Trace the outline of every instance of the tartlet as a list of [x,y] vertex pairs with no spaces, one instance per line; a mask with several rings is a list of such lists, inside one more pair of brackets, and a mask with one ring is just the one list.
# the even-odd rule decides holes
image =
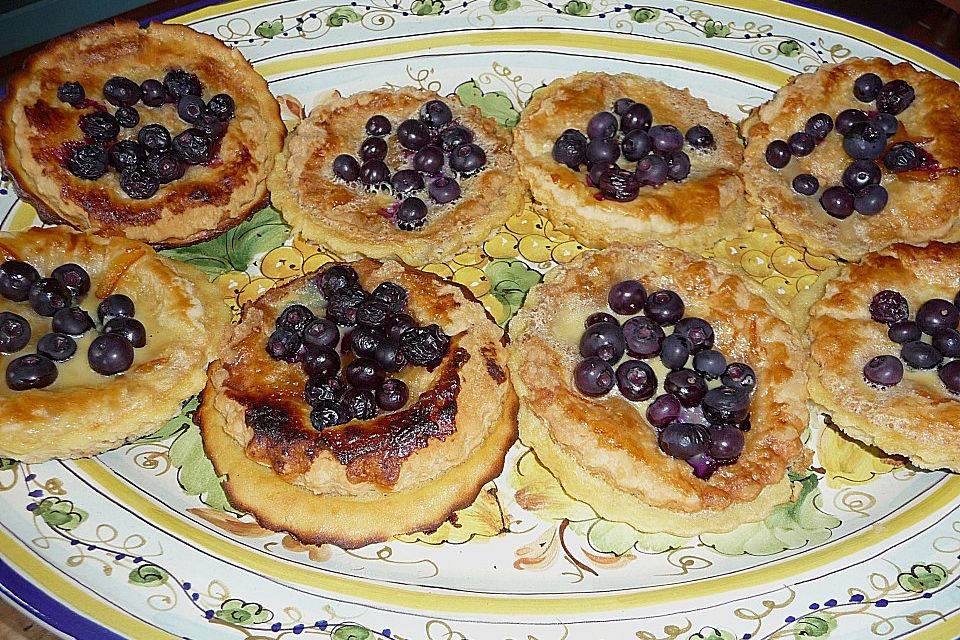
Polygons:
[[[277,104],[266,83],[241,54],[215,38],[184,26],[155,23],[143,28],[129,20],[95,25],[56,39],[25,62],[24,67],[9,80],[7,95],[0,105],[2,160],[21,197],[35,206],[43,222],[63,222],[78,229],[123,236],[164,248],[194,243],[216,235],[237,224],[268,202],[266,179],[286,132]],[[111,170],[97,180],[83,179],[69,171],[67,157],[85,137],[78,125],[80,117],[100,110],[115,111],[102,95],[105,82],[118,75],[139,84],[148,79],[164,80],[165,74],[178,68],[198,76],[204,101],[221,92],[232,96],[236,113],[226,124],[226,131],[211,162],[188,166],[183,177],[162,185],[147,199],[132,199],[121,189],[117,171]],[[139,122],[132,128],[121,128],[118,138],[136,140],[138,131],[148,124],[162,124],[174,135],[191,127],[178,117],[176,103],[150,107],[138,102]],[[67,82],[80,82],[87,97],[76,108],[58,98],[58,89]]]
[[902,348],[888,337],[888,326],[871,318],[871,300],[880,292],[886,290],[898,291],[907,299],[910,316],[927,300],[941,297],[953,302],[960,286],[960,245],[934,242],[923,248],[900,244],[865,256],[859,263],[845,266],[838,277],[828,282],[822,299],[812,307],[807,331],[810,341],[809,378],[810,398],[831,416],[833,422],[851,437],[889,453],[905,456],[916,466],[927,469],[947,469],[960,473],[960,397],[949,392],[934,371],[906,370],[900,383],[889,386],[872,385],[864,377],[864,367],[872,358],[882,355],[899,355]]
[[[91,456],[154,431],[178,411],[183,401],[204,388],[206,366],[215,357],[230,316],[219,292],[199,269],[162,257],[147,245],[118,237],[107,238],[73,232],[64,227],[34,228],[16,234],[0,233],[0,262],[17,259],[31,263],[44,277],[62,263],[77,263],[89,273],[92,287],[80,304],[95,319],[98,302],[112,294],[125,294],[136,304],[136,318],[146,327],[146,346],[136,349],[132,366],[120,375],[106,376],[94,372],[87,363],[87,348],[99,331],[94,329],[77,338],[78,348],[72,359],[58,364],[59,378],[49,387],[14,391],[0,380],[0,455],[28,462]],[[0,369],[6,370],[14,357],[34,351],[38,339],[50,330],[51,319],[35,313],[28,302],[14,302],[0,296],[0,312],[14,312],[30,321],[33,337],[24,350],[0,356]]]
[[[960,101],[960,86],[932,73],[920,71],[907,62],[896,64],[883,59],[853,59],[837,64],[825,64],[812,73],[798,74],[767,103],[756,108],[741,124],[741,132],[747,141],[742,172],[749,200],[759,207],[786,239],[816,254],[852,260],[897,242],[921,245],[931,240],[960,241],[960,169],[960,114],[955,107]],[[928,163],[915,170],[892,172],[879,158],[876,163],[883,173],[879,183],[889,192],[886,206],[878,213],[869,216],[854,212],[842,220],[828,214],[818,200],[827,187],[841,186],[843,171],[854,161],[843,148],[843,138],[834,127],[809,155],[791,158],[786,166],[777,170],[764,159],[768,145],[775,140],[788,140],[795,132],[803,132],[808,118],[822,112],[834,119],[845,109],[858,109],[868,114],[876,113],[877,104],[860,101],[853,93],[854,82],[863,74],[876,74],[883,83],[898,80],[907,82],[916,94],[911,104],[894,116],[900,121],[897,132],[888,138],[888,148],[898,142],[913,142],[929,155]],[[794,177],[807,172],[819,181],[819,191],[807,197],[791,188]]]
[[[242,321],[234,328],[219,359],[212,364],[198,415],[206,450],[218,473],[227,475],[223,485],[233,505],[251,512],[265,528],[287,531],[307,543],[331,543],[350,549],[400,534],[435,529],[456,510],[472,504],[484,484],[501,473],[505,454],[516,439],[517,401],[506,366],[502,331],[489,319],[482,307],[455,285],[392,261],[381,263],[366,259],[348,264],[359,274],[359,282],[368,292],[384,281],[402,285],[408,292],[407,312],[422,324],[437,323],[451,340],[444,358],[426,368],[408,368],[395,375],[409,386],[409,400],[402,408],[370,419],[354,419],[332,426],[314,427],[304,390],[308,377],[300,365],[270,358],[266,346],[281,310],[293,303],[303,304],[323,317],[324,297],[318,290],[315,277],[307,276],[272,290],[244,310]],[[344,365],[352,359],[344,352]]]
[[[490,118],[483,117],[477,107],[463,106],[457,97],[442,97],[431,91],[405,87],[395,90],[383,89],[342,96],[337,91],[325,97],[288,137],[269,181],[273,202],[297,233],[309,241],[321,243],[344,255],[360,255],[373,258],[398,258],[409,264],[418,266],[452,257],[465,248],[481,243],[522,206],[523,191],[514,158],[510,153],[511,133]],[[403,120],[420,119],[424,104],[437,99],[448,105],[454,119],[446,126],[460,125],[472,130],[473,142],[485,152],[486,163],[480,172],[467,178],[452,170],[447,159],[442,175],[458,179],[462,192],[459,198],[447,204],[436,204],[427,193],[432,177],[424,174],[425,186],[412,194],[427,204],[426,221],[420,228],[405,230],[398,227],[396,215],[399,203],[404,197],[385,185],[373,189],[356,180],[347,183],[333,172],[334,160],[341,154],[356,155],[369,135],[364,126],[372,116],[384,116],[391,122],[390,133],[378,136],[387,143],[385,161],[391,173],[410,168],[414,152],[399,144],[397,132]],[[430,131],[435,140],[444,129]]]
[[[510,365],[520,399],[520,437],[571,496],[589,504],[604,518],[628,523],[639,530],[685,536],[731,530],[740,524],[764,519],[775,505],[791,499],[788,469],[801,469],[808,459],[800,437],[808,422],[803,355],[798,336],[764,296],[760,287],[735,270],[656,243],[635,247],[615,245],[601,251],[588,252],[566,266],[548,272],[543,283],[532,289],[524,307],[511,323]],[[607,308],[607,290],[618,281],[638,279],[648,290],[672,289],[685,301],[687,316],[699,316],[712,324],[715,334],[715,349],[754,368],[757,384],[749,406],[751,427],[745,432],[743,449],[735,463],[719,467],[707,481],[694,476],[688,462],[666,455],[658,446],[658,432],[646,418],[645,403],[630,402],[615,388],[604,396],[590,397],[579,390],[573,373],[581,355],[578,346],[587,316]]]
[[[603,247],[613,242],[642,243],[655,236],[663,243],[695,251],[705,250],[721,239],[733,237],[749,224],[743,194],[743,185],[738,172],[742,159],[742,149],[736,130],[727,117],[710,109],[705,100],[655,80],[629,74],[609,74],[588,72],[556,80],[533,94],[514,132],[514,153],[534,199],[546,205],[553,224],[592,246]],[[678,182],[669,180],[660,187],[642,186],[636,199],[624,202],[599,197],[597,188],[587,182],[588,171],[584,165],[575,170],[555,160],[552,153],[555,141],[568,129],[586,131],[589,119],[598,112],[613,111],[615,102],[626,97],[647,105],[652,113],[653,125],[670,124],[683,133],[695,125],[707,127],[713,136],[713,148],[692,151],[686,146],[690,161],[690,175]]]

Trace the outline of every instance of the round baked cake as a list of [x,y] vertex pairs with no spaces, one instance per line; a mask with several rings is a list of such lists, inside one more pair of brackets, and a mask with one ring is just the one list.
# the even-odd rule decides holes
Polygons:
[[270,291],[245,310],[217,361],[211,366],[199,413],[205,448],[218,473],[226,475],[224,487],[233,505],[253,513],[262,526],[291,533],[304,542],[353,548],[405,533],[436,529],[456,510],[472,504],[484,484],[502,472],[505,453],[516,439],[517,401],[506,366],[503,332],[458,286],[392,261],[381,263],[366,259],[351,263],[340,263]]
[[548,272],[543,283],[531,290],[525,305],[511,323],[510,366],[520,401],[520,437],[571,496],[587,503],[604,518],[628,523],[639,530],[686,536],[730,530],[743,523],[761,520],[777,505],[792,498],[788,470],[802,470],[809,461],[799,435],[808,425],[803,352],[797,335],[765,297],[760,286],[728,268],[655,243],[634,247],[618,245],[585,254],[568,265]]
[[694,250],[705,250],[721,239],[733,237],[748,224],[739,170],[742,159],[742,148],[733,124],[722,114],[712,111],[704,100],[660,82],[629,74],[582,73],[555,81],[534,93],[514,131],[514,155],[535,199],[546,205],[554,224],[592,246],[601,247],[613,242],[642,243],[654,236],[666,244]]
[[143,29],[130,20],[99,24],[56,39],[34,56],[9,81],[7,94],[0,106],[0,138],[4,164],[21,197],[35,205],[41,219],[107,235],[119,235],[163,247],[196,243],[236,225],[267,202],[266,179],[286,132],[276,103],[265,81],[238,52],[214,38],[183,26],[154,23]]
[[399,258],[411,265],[421,265],[450,258],[465,248],[480,243],[522,207],[523,193],[514,158],[510,154],[511,133],[493,120],[482,116],[477,108],[462,105],[457,97],[442,97],[433,92],[406,87],[396,90],[375,90],[344,97],[335,92],[323,99],[288,138],[269,181],[273,202],[296,231],[306,239],[327,246],[344,255],[358,254],[374,258]]
[[883,59],[854,59],[838,64],[825,64],[813,73],[798,75],[740,124],[747,143],[742,171],[749,199],[760,207],[784,238],[817,254],[853,260],[899,241],[920,245],[932,240],[953,241],[960,239],[960,117],[960,87],[955,83],[906,63],[895,64]]
[[960,335],[957,331],[960,284],[960,245],[933,242],[921,248],[903,244],[893,245],[881,252],[868,254],[857,264],[846,265],[838,277],[828,282],[823,298],[811,310],[807,331],[811,342],[809,382],[810,397],[828,413],[836,425],[853,438],[891,454],[903,455],[920,468],[960,471],[960,359]]
[[216,355],[230,316],[220,294],[199,269],[160,256],[148,245],[123,238],[76,233],[64,227],[34,228],[16,234],[0,233],[0,368],[6,377],[0,384],[0,455],[28,462],[94,455],[156,430],[179,410],[181,403],[204,387],[206,366]]

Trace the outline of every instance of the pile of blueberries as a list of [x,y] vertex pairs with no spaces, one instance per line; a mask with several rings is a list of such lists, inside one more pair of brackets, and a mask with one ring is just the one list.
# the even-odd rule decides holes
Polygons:
[[[636,199],[642,186],[661,187],[668,179],[679,183],[689,176],[691,168],[690,156],[683,150],[685,141],[692,149],[702,152],[716,149],[713,133],[706,126],[694,125],[684,135],[675,125],[663,124],[653,125],[653,115],[648,106],[628,98],[620,98],[613,104],[613,112],[603,111],[592,116],[588,123],[586,137],[579,129],[566,129],[553,144],[552,156],[555,161],[577,171],[585,164],[588,170],[587,184],[600,190],[598,197],[624,202]],[[621,156],[628,162],[637,162],[634,170],[621,168],[617,163]]]
[[[928,154],[911,141],[901,141],[888,146],[888,141],[899,129],[898,115],[911,105],[915,98],[914,88],[905,81],[897,79],[884,84],[878,74],[868,73],[856,78],[852,93],[858,101],[865,103],[875,102],[876,109],[868,112],[855,108],[840,111],[835,120],[827,113],[818,113],[808,119],[803,131],[793,133],[788,140],[774,140],[766,147],[765,160],[771,166],[778,169],[786,167],[793,156],[804,157],[811,154],[833,129],[843,137],[843,149],[853,161],[843,172],[840,185],[827,187],[820,195],[820,203],[825,212],[834,218],[845,219],[855,211],[863,215],[875,215],[886,207],[889,193],[881,184],[881,170],[878,160],[890,171],[896,173],[915,170],[932,162]],[[820,192],[820,181],[810,173],[800,173],[792,180],[792,188],[801,195],[812,196]]]
[[[66,82],[58,88],[57,99],[78,109],[93,107],[94,111],[80,115],[79,126],[86,139],[82,144],[73,143],[65,164],[70,173],[82,179],[97,180],[112,167],[118,172],[121,189],[132,199],[146,199],[154,195],[161,185],[182,178],[187,166],[209,164],[214,160],[230,120],[235,114],[235,102],[229,94],[217,94],[206,103],[202,98],[202,86],[197,76],[181,69],[168,71],[162,82],[151,78],[138,85],[128,78],[117,76],[108,79],[101,90],[106,101],[118,108],[113,115],[100,103],[87,99],[83,86],[76,82]],[[140,101],[146,107],[156,108],[175,103],[179,117],[190,126],[175,136],[162,124],[149,124],[140,128],[135,139],[118,140],[121,128],[132,129],[140,123],[140,114],[134,106]]]
[[[409,392],[407,385],[398,378],[387,378],[387,374],[397,374],[409,365],[434,368],[448,352],[451,340],[436,323],[421,327],[405,310],[408,296],[402,285],[384,281],[368,294],[359,283],[356,271],[348,265],[334,265],[315,278],[314,283],[326,300],[325,318],[318,318],[307,306],[292,303],[277,317],[275,329],[267,339],[266,350],[273,359],[300,364],[307,375],[304,396],[311,408],[311,424],[318,430],[346,423],[353,419],[370,420],[381,411],[397,411],[407,403]],[[341,336],[340,327],[352,328]]]
[[[91,343],[86,354],[92,370],[103,375],[119,374],[129,369],[134,359],[134,349],[146,345],[146,329],[135,317],[134,302],[124,294],[112,294],[101,301],[97,307],[98,324],[94,322],[88,313],[78,305],[90,289],[90,276],[80,265],[69,263],[58,266],[49,277],[43,278],[33,266],[23,261],[10,260],[0,264],[0,295],[13,302],[27,302],[37,315],[51,318],[51,332],[45,334],[36,342],[36,353],[17,357],[9,361],[6,370],[6,384],[11,390],[18,391],[47,387],[57,380],[58,374],[56,363],[70,360],[77,351],[76,338],[99,327],[100,334]],[[32,338],[30,322],[18,313],[0,311],[0,354],[13,354],[25,348]]]
[[[372,116],[365,125],[366,138],[358,151],[359,158],[349,154],[340,154],[334,159],[332,169],[335,176],[348,183],[358,182],[369,189],[390,189],[399,201],[386,211],[400,230],[410,231],[420,229],[425,225],[428,211],[427,203],[418,195],[426,188],[429,199],[438,205],[448,204],[460,198],[462,191],[456,175],[462,180],[480,172],[488,160],[484,149],[473,142],[475,136],[469,128],[455,121],[451,109],[442,100],[431,100],[422,106],[418,119],[410,118],[400,123],[396,131],[396,139],[405,151],[404,155],[409,162],[409,167],[400,169],[392,173],[385,161],[388,150],[387,137],[393,130],[392,124],[386,116],[379,114]],[[445,165],[452,175],[444,173]]]
[[[689,462],[696,477],[708,479],[718,466],[735,463],[744,446],[744,432],[750,430],[749,413],[751,396],[756,386],[756,375],[749,365],[737,362],[728,364],[725,356],[714,348],[714,330],[707,321],[696,317],[684,317],[685,306],[679,295],[672,290],[660,290],[648,294],[640,281],[626,280],[613,286],[608,295],[608,307],[619,316],[632,316],[622,324],[610,313],[597,312],[587,318],[579,347],[582,358],[574,370],[574,383],[580,392],[593,397],[606,395],[616,385],[624,399],[637,402],[653,399],[646,409],[647,420],[657,429],[659,447],[665,454]],[[659,387],[655,371],[644,360],[656,357],[669,371],[663,382],[663,393],[654,397]],[[673,326],[672,334],[665,335],[664,327]],[[708,381],[719,380],[719,385],[709,386]],[[630,357],[620,362],[625,353]]]
[[891,290],[882,290],[873,297],[869,309],[872,319],[888,325],[888,336],[893,342],[901,345],[900,359],[892,355],[882,355],[874,357],[864,366],[863,375],[868,382],[881,387],[892,386],[901,383],[904,373],[904,362],[914,370],[937,370],[940,379],[950,393],[960,394],[960,335],[957,328],[960,317],[960,292],[953,302],[937,297],[924,302],[916,312],[914,320],[910,320],[909,304],[901,293]]

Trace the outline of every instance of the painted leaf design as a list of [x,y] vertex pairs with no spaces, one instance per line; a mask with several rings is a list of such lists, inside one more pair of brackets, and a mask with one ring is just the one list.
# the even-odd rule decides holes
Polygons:
[[563,7],[563,13],[569,15],[581,17],[589,14],[591,7],[590,3],[577,0],[569,0]]
[[587,524],[585,535],[590,546],[596,551],[618,555],[622,555],[634,549],[646,553],[660,553],[683,546],[687,540],[683,538],[664,533],[657,534],[640,532],[626,523],[598,519],[588,523],[571,523],[571,528],[579,532]]
[[895,468],[879,449],[868,447],[854,440],[831,424],[826,424],[818,433],[818,458],[821,465],[826,471],[827,486],[836,487],[858,485],[870,482],[878,476],[889,472]]
[[361,20],[361,16],[351,8],[347,7],[339,7],[329,14],[327,18],[327,25],[331,27],[339,27],[349,23],[358,22]]
[[798,57],[803,48],[801,44],[798,41],[791,39],[781,42],[778,46],[778,50],[780,54],[789,57]]
[[912,566],[910,571],[899,574],[897,581],[903,590],[920,593],[939,587],[946,579],[949,574],[948,570],[940,564],[916,564]]
[[461,544],[477,538],[493,538],[506,531],[509,525],[508,517],[501,507],[495,486],[491,486],[479,494],[476,501],[470,506],[455,513],[454,518],[443,523],[436,531],[429,533],[419,533],[397,536],[397,539],[408,542],[420,542],[436,545],[444,543]]
[[529,289],[542,280],[542,274],[532,269],[523,261],[498,260],[490,263],[485,267],[484,271],[492,286],[491,292],[499,301],[510,309],[510,318],[519,310]]
[[11,470],[18,466],[19,462],[15,459],[7,458],[0,457],[0,471],[4,471]]
[[734,634],[726,630],[721,630],[714,627],[704,627],[698,632],[689,636],[689,640],[737,640],[737,636]]
[[253,624],[260,624],[268,621],[273,618],[273,613],[269,610],[256,603],[249,602],[245,602],[239,599],[228,599],[222,603],[220,607],[214,614],[217,618],[227,622],[240,625]]
[[190,495],[199,496],[204,503],[213,508],[237,514],[241,513],[231,507],[221,485],[221,480],[217,475],[212,464],[204,453],[199,428],[191,422],[188,428],[182,432],[169,447],[170,463],[178,469],[178,480],[183,490]]
[[271,39],[283,32],[283,22],[281,18],[273,21],[263,21],[257,25],[254,31],[257,36],[264,38]]
[[158,442],[166,440],[189,428],[193,424],[192,415],[199,405],[199,395],[192,397],[184,403],[179,413],[168,421],[158,430],[152,434],[141,438],[136,442],[143,443]]
[[515,127],[521,115],[508,96],[503,91],[482,91],[476,81],[471,79],[457,86],[454,92],[464,105],[477,107],[484,116],[492,118],[501,124],[509,128]]
[[803,616],[797,620],[794,629],[794,637],[798,639],[811,638],[826,638],[838,626],[835,618],[832,614],[826,613],[817,613]]
[[443,12],[444,6],[443,2],[440,0],[415,0],[411,6],[411,10],[414,15],[422,16],[435,15],[439,15]]
[[69,531],[74,529],[87,519],[88,514],[84,511],[75,507],[72,501],[49,497],[42,500],[34,511],[34,515],[43,519],[49,526]]
[[640,23],[644,23],[654,21],[659,18],[660,13],[658,9],[642,8],[638,8],[631,11],[631,16],[634,21]]
[[731,27],[720,22],[711,20],[705,23],[703,27],[704,33],[707,38],[720,37],[727,37],[731,32]]
[[491,0],[490,5],[490,11],[496,14],[501,14],[518,9],[520,6],[520,0]]
[[819,544],[830,538],[832,529],[840,525],[840,520],[820,510],[819,505],[820,492],[818,486],[818,477],[811,473],[803,478],[791,475],[791,480],[800,483],[800,491],[796,501],[778,505],[763,522],[745,524],[730,532],[721,534],[703,534],[699,537],[703,543],[714,548],[721,553],[729,555],[770,555],[788,549],[796,549],[811,544]]
[[367,628],[354,623],[347,623],[339,626],[331,632],[331,640],[368,640],[374,638],[374,634]]
[[196,266],[212,277],[232,270],[245,271],[257,255],[279,246],[286,240],[290,233],[290,229],[283,221],[279,213],[270,207],[266,207],[233,229],[210,240],[195,245],[163,251],[164,255]]
[[130,573],[128,577],[128,582],[132,585],[153,587],[163,585],[168,580],[169,576],[168,572],[163,568],[157,565],[150,563],[137,565]]

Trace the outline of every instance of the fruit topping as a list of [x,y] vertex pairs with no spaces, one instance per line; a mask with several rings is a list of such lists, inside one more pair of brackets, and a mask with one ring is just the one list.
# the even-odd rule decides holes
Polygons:
[[192,124],[196,124],[206,111],[206,105],[202,98],[198,95],[192,95],[188,94],[181,97],[177,103],[177,112],[179,117],[186,122]]
[[834,122],[832,117],[825,113],[819,113],[810,117],[805,124],[804,131],[814,137],[818,141],[825,139],[827,135],[834,129]]
[[923,155],[921,151],[913,142],[907,141],[893,143],[883,156],[883,164],[889,170],[896,173],[917,169],[921,164],[923,160]]
[[63,362],[69,360],[76,353],[77,347],[76,341],[70,336],[62,333],[53,332],[45,335],[40,338],[36,347],[37,353],[50,359],[56,362]]
[[154,174],[160,184],[165,184],[178,179],[184,175],[186,166],[171,151],[164,151],[147,156],[145,163],[146,168]]
[[932,345],[920,340],[904,343],[901,349],[901,358],[910,366],[916,369],[932,369],[938,366],[943,360],[943,355]]
[[75,107],[79,108],[85,99],[85,90],[81,84],[77,82],[65,82],[58,87],[57,93],[57,97],[60,101]]
[[122,170],[120,174],[119,183],[121,188],[125,194],[134,199],[146,199],[154,195],[159,188],[160,183],[156,175],[144,165],[139,165]]
[[960,311],[949,301],[939,298],[934,298],[923,303],[916,313],[916,322],[922,332],[932,336],[946,329],[956,329],[960,315]]
[[679,295],[670,290],[662,290],[651,293],[647,298],[644,307],[644,311],[647,317],[652,319],[662,326],[668,326],[676,324],[683,316],[684,312],[684,304]]
[[409,391],[407,385],[401,380],[392,378],[385,381],[376,392],[375,397],[377,405],[384,411],[394,411],[400,409],[407,403],[409,396]]
[[706,127],[702,125],[694,125],[685,133],[685,139],[689,145],[695,149],[702,150],[711,150],[715,149],[716,145],[714,137],[711,131]]
[[786,167],[790,161],[792,153],[787,142],[778,139],[769,143],[765,151],[765,161],[772,167],[779,169]]
[[633,172],[615,167],[609,167],[600,172],[595,185],[606,198],[617,201],[624,202],[633,200],[639,195],[640,183]]
[[486,155],[481,147],[472,143],[466,143],[455,148],[449,155],[449,165],[452,170],[465,174],[472,174],[478,171],[485,165],[487,160]]
[[322,294],[328,298],[342,289],[357,284],[359,277],[355,270],[350,265],[334,265],[322,273],[316,281]]
[[108,164],[108,153],[101,147],[94,145],[81,145],[73,150],[67,162],[67,169],[74,175],[80,178],[90,180],[96,180],[107,172]]
[[868,116],[860,109],[851,108],[841,111],[837,116],[835,122],[836,131],[841,135],[845,136],[852,126],[856,123],[868,120]]
[[134,108],[129,106],[125,106],[117,109],[115,113],[115,117],[119,125],[124,128],[133,128],[139,123],[140,119],[139,112]]
[[365,160],[360,166],[359,175],[360,182],[369,187],[377,187],[389,183],[390,179],[390,172],[385,162],[378,159]]
[[844,219],[848,217],[853,213],[855,196],[849,189],[841,186],[833,186],[824,190],[820,198],[820,203],[825,212],[831,216],[838,219]]
[[853,192],[858,192],[867,186],[879,184],[881,179],[881,171],[878,165],[871,160],[861,159],[850,164],[844,171],[842,175],[842,184]]
[[461,195],[461,188],[458,182],[452,178],[441,176],[429,184],[428,191],[432,200],[438,204],[446,204],[457,200]]
[[660,359],[664,366],[671,370],[675,371],[685,368],[691,353],[692,345],[688,339],[676,333],[670,335],[665,337],[661,345]]
[[875,160],[882,155],[887,145],[887,137],[885,133],[869,121],[855,122],[844,135],[843,148],[850,157],[856,160]]
[[400,339],[400,346],[405,356],[412,364],[420,366],[432,366],[439,362],[446,354],[450,345],[450,339],[437,324],[432,324],[425,327],[416,327],[405,332]]
[[339,178],[347,182],[352,182],[358,179],[360,174],[360,165],[356,158],[347,154],[340,154],[334,159],[333,166],[333,172]]
[[793,190],[802,195],[808,196],[813,195],[818,192],[820,187],[819,181],[814,175],[804,173],[796,175],[792,182],[792,186]]
[[425,103],[421,109],[420,116],[422,121],[432,128],[437,128],[452,121],[453,117],[452,112],[447,104],[440,100],[435,99]]
[[883,85],[881,78],[877,74],[871,73],[867,73],[858,77],[854,82],[853,89],[853,93],[856,99],[862,102],[868,103],[876,100]]
[[41,278],[32,285],[29,291],[28,296],[31,306],[37,314],[47,317],[53,316],[58,310],[72,306],[72,293],[59,280],[52,278]]
[[379,114],[371,116],[366,123],[365,128],[366,133],[371,136],[384,136],[389,134],[392,130],[392,126],[388,118],[382,115]]
[[694,354],[693,363],[694,370],[700,373],[708,380],[719,379],[725,371],[727,366],[727,362],[725,357],[721,352],[711,349],[705,349]]
[[960,360],[953,360],[940,368],[938,375],[940,379],[949,392],[960,395]]
[[340,371],[341,365],[341,359],[339,354],[333,349],[329,347],[307,348],[302,360],[302,365],[305,373],[313,379],[326,380],[336,377]]
[[884,323],[889,325],[895,323],[906,321],[909,316],[909,305],[906,299],[898,292],[891,290],[883,290],[874,295],[869,307],[870,316],[874,321]]
[[0,353],[9,354],[14,353],[24,348],[29,342],[31,335],[31,328],[29,322],[24,318],[18,314],[10,312],[0,312]]
[[704,349],[709,349],[713,347],[714,341],[714,331],[711,325],[706,320],[695,317],[687,317],[679,319],[673,331],[688,339],[693,347],[691,352],[695,354]]
[[859,213],[863,215],[874,215],[882,211],[885,207],[889,199],[889,195],[886,189],[881,185],[869,185],[856,193],[854,200],[854,209]]
[[665,426],[659,433],[658,442],[659,446],[664,453],[678,459],[686,460],[705,453],[710,443],[710,435],[703,425],[675,422]]
[[876,103],[878,111],[895,115],[899,114],[912,104],[915,98],[915,92],[912,86],[904,80],[896,79],[883,85],[876,98]]
[[99,304],[97,309],[97,313],[99,321],[104,324],[114,317],[118,316],[133,317],[135,314],[135,306],[133,301],[127,296],[123,294],[111,294],[102,300]]
[[347,407],[339,401],[322,401],[313,406],[310,416],[311,425],[318,430],[332,427],[349,422],[351,418]]
[[616,324],[600,322],[592,325],[586,329],[581,338],[579,348],[581,356],[586,357],[595,356],[607,362],[618,362],[626,350],[626,343],[623,329]]
[[29,354],[14,359],[8,363],[6,371],[6,384],[11,390],[18,391],[47,387],[55,382],[58,376],[58,372],[55,363],[45,356],[38,354]]
[[144,125],[137,134],[137,141],[149,152],[161,152],[172,147],[172,140],[169,131],[162,125],[158,124]]
[[209,163],[213,158],[215,147],[214,140],[205,132],[197,128],[189,128],[177,135],[172,142],[172,150],[186,163],[196,165]]
[[110,141],[116,139],[119,134],[120,129],[120,125],[116,117],[105,111],[96,111],[83,115],[79,121],[79,128],[94,142],[101,143]]
[[95,327],[94,321],[86,311],[79,307],[75,306],[58,310],[52,318],[51,324],[53,331],[67,334],[73,336],[80,336]]
[[113,333],[121,335],[128,340],[133,347],[138,348],[145,346],[147,341],[146,330],[143,324],[138,320],[134,318],[125,316],[116,316],[108,321],[103,328],[104,333]]
[[90,289],[91,284],[90,277],[86,270],[80,265],[73,263],[66,263],[55,268],[51,274],[51,277],[61,282],[71,293],[75,300],[82,299]]
[[363,141],[359,150],[360,159],[364,161],[369,160],[382,160],[386,157],[388,148],[385,140],[380,137],[370,136]]
[[912,321],[899,321],[890,324],[888,330],[888,336],[890,340],[896,343],[901,344],[911,341],[921,339],[922,333],[916,322]]
[[40,275],[34,267],[26,262],[15,260],[10,260],[0,264],[0,295],[14,302],[22,302],[28,299],[31,286],[40,279]]
[[111,146],[108,152],[108,158],[109,164],[119,171],[122,171],[140,165],[145,162],[147,155],[145,148],[137,142],[130,140],[122,140]]
[[396,213],[396,224],[401,230],[412,231],[421,228],[425,225],[428,211],[426,203],[420,197],[412,196],[404,199],[400,204]]
[[428,125],[419,120],[407,119],[400,124],[397,129],[397,138],[401,145],[407,149],[414,151],[418,150],[430,143],[431,139],[430,133]]
[[178,100],[185,95],[195,95],[200,96],[202,93],[201,83],[197,76],[182,69],[175,69],[168,72],[163,79],[163,84],[168,95],[174,100]]
[[613,388],[616,378],[614,371],[609,363],[597,357],[590,357],[580,361],[576,366],[574,372],[574,381],[578,390],[588,396],[600,396],[605,394]]
[[566,165],[572,169],[578,170],[580,165],[586,163],[586,149],[588,142],[586,137],[579,131],[575,129],[568,129],[559,136],[553,146],[552,155],[553,159],[558,163]]
[[134,348],[126,338],[116,333],[104,333],[93,340],[88,349],[88,361],[91,368],[102,375],[113,375],[121,373],[129,369],[134,359]]
[[206,106],[206,112],[212,115],[221,122],[226,122],[234,117],[236,108],[235,102],[230,95],[221,93],[213,96],[208,102]]

